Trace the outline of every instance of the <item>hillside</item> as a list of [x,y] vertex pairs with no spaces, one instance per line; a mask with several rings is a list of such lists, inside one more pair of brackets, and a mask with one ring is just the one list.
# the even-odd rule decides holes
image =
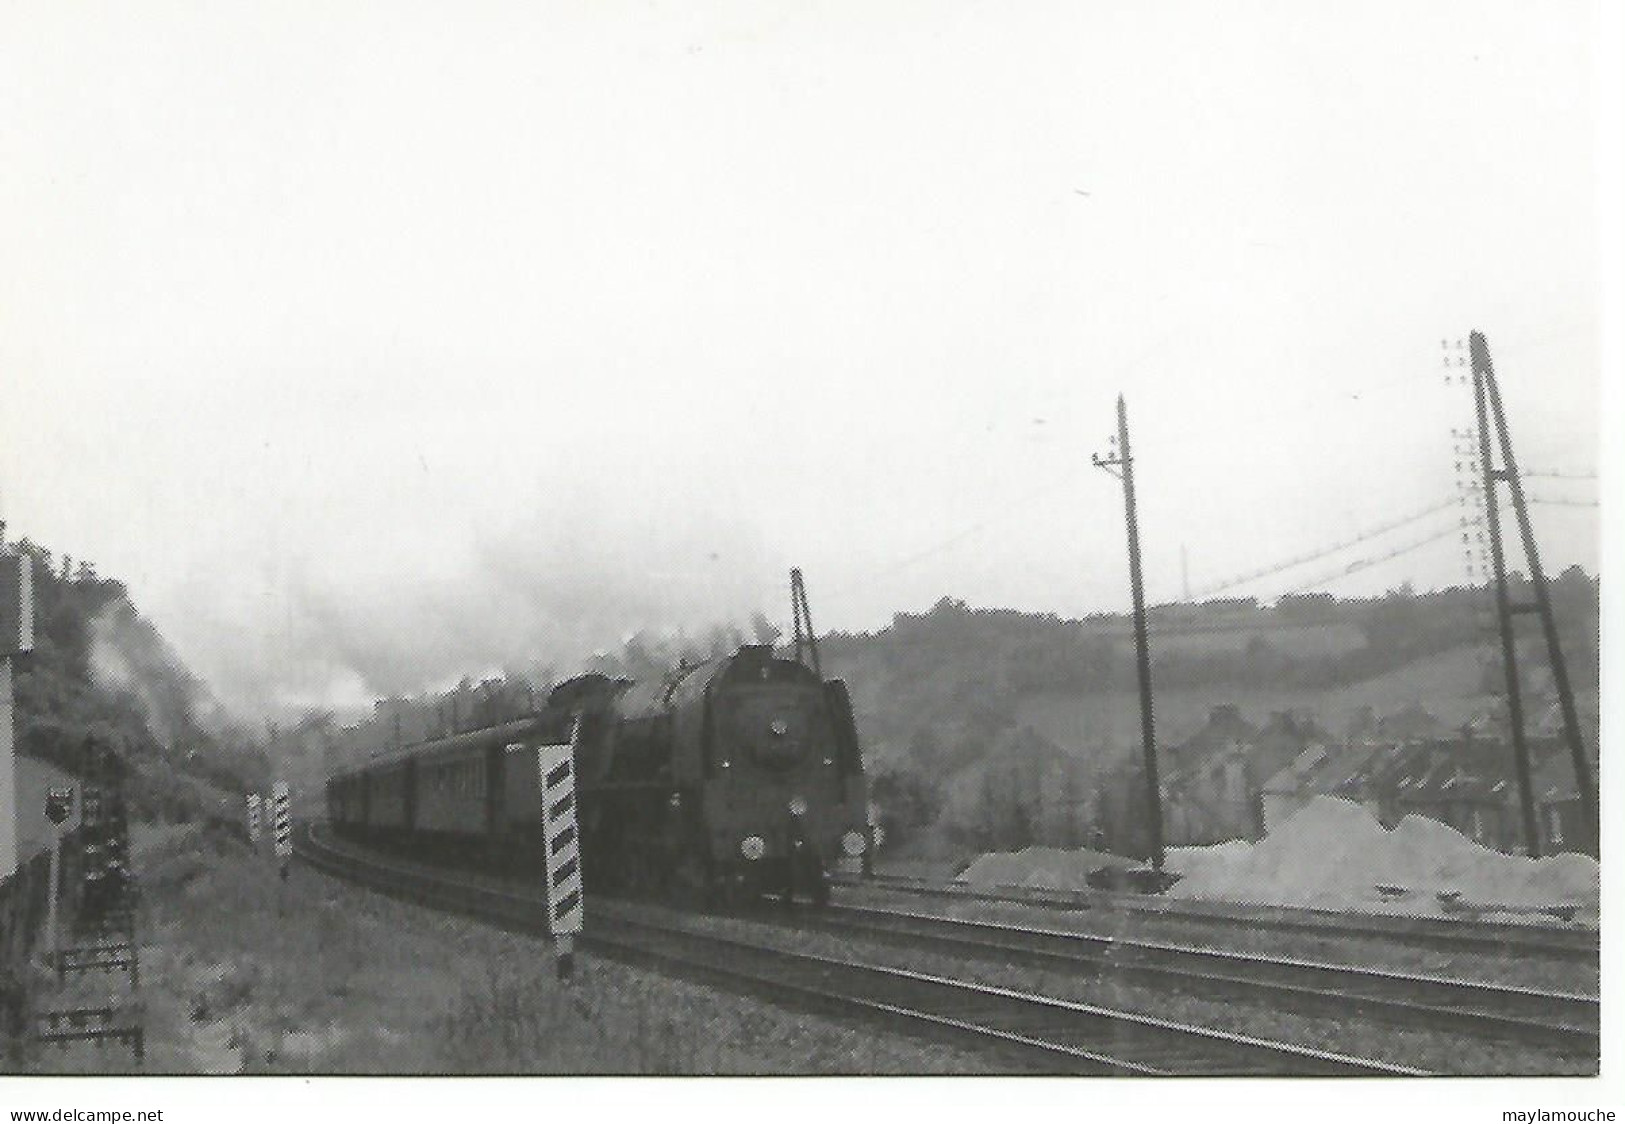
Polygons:
[[[1091,837],[1110,776],[1138,769],[1140,718],[1130,622],[1124,615],[1101,615],[1080,621],[1002,610],[978,610],[946,597],[925,614],[899,614],[888,628],[870,634],[829,636],[823,643],[824,663],[851,684],[877,797],[888,808],[899,853],[943,854],[1044,843],[1073,847]],[[1485,628],[1491,601],[1484,589],[1454,589],[1423,595],[1402,589],[1380,598],[1342,601],[1323,595],[1288,598],[1270,607],[1244,600],[1158,607],[1150,614],[1157,741],[1167,747],[1191,737],[1215,706],[1234,705],[1254,724],[1287,710],[1311,717],[1332,736],[1343,736],[1354,722],[1419,707],[1450,727],[1497,714],[1503,691],[1497,637]],[[1590,745],[1596,746],[1599,583],[1575,568],[1552,583],[1554,609]],[[1534,618],[1520,618],[1519,646],[1532,726],[1544,718],[1551,700],[1545,649]],[[1530,599],[1528,590],[1514,590],[1514,601]]]
[[93,736],[112,743],[131,769],[129,795],[134,813],[142,819],[194,820],[207,816],[235,816],[242,791],[269,775],[268,765],[244,731],[235,729],[157,630],[138,612],[122,582],[98,577],[89,567],[58,563],[49,550],[24,540],[15,547],[35,560],[36,634],[34,651],[19,661],[15,684],[18,752],[51,762],[77,775],[86,739]]

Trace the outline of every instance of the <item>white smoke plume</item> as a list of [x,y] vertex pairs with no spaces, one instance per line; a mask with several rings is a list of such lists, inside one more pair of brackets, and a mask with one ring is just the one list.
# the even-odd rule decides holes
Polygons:
[[229,582],[217,576],[193,586],[165,624],[192,665],[234,714],[278,719],[313,709],[359,710],[379,697],[415,694],[490,675],[514,672],[532,681],[578,673],[598,654],[618,650],[631,637],[708,636],[727,625],[753,636],[752,618],[783,586],[782,568],[768,561],[755,533],[735,525],[653,521],[578,509],[573,517],[531,522],[445,544],[427,532],[415,542],[377,541],[372,549],[330,559],[270,560]]

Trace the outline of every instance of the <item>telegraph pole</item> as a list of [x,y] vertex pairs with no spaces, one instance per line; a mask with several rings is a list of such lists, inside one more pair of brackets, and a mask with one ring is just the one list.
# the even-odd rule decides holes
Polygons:
[[[1515,750],[1525,831],[1532,857],[1540,857],[1540,845],[1518,687],[1512,628],[1513,614],[1534,612],[1540,617],[1582,810],[1582,848],[1597,856],[1600,849],[1600,818],[1598,795],[1582,740],[1573,693],[1557,631],[1549,593],[1527,509],[1520,476],[1486,340],[1482,333],[1473,331],[1469,342],[1484,480],[1485,514],[1489,528]],[[1498,481],[1508,485],[1533,588],[1535,602],[1513,605],[1508,594],[1495,486]],[[1493,468],[1486,413],[1493,414],[1501,458],[1501,468]]]
[[1117,402],[1118,431],[1115,440],[1117,451],[1115,456],[1103,458],[1098,455],[1092,457],[1093,464],[1110,472],[1113,466],[1121,467],[1119,478],[1123,484],[1137,663],[1145,773],[1146,777],[1148,822],[1151,835],[1153,869],[1160,874],[1164,864],[1164,851],[1159,779],[1154,734],[1151,675],[1146,615],[1144,602],[1136,498],[1125,400],[1120,393]]

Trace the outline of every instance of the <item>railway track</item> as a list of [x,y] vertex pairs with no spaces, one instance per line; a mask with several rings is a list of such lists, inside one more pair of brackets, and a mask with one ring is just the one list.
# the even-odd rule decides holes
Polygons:
[[1465,917],[1448,918],[1337,911],[1314,908],[1152,898],[1127,892],[1091,890],[1066,891],[1015,886],[976,886],[897,875],[879,875],[866,879],[838,874],[833,881],[840,885],[873,888],[945,900],[978,901],[1065,911],[1108,910],[1215,927],[1292,932],[1336,938],[1369,939],[1417,947],[1515,957],[1534,957],[1596,964],[1600,955],[1598,930],[1592,927],[1569,924],[1497,922]]
[[[1047,1074],[1130,1075],[1318,1075],[1417,1076],[1423,1070],[1184,1024],[1123,1011],[839,957],[807,955],[722,937],[681,923],[654,921],[601,905],[579,944],[585,950],[810,1009],[874,1021],[993,1053],[1019,1070]],[[299,856],[318,869],[435,907],[465,913],[521,931],[541,932],[545,915],[539,896],[487,878],[457,876],[373,854],[305,832],[296,840]]]
[[841,903],[794,922],[797,926],[916,947],[931,947],[957,955],[1153,984],[1203,996],[1248,1000],[1299,1013],[1376,1019],[1407,1027],[1424,1026],[1456,1033],[1512,1040],[1594,1060],[1600,1056],[1600,1009],[1597,997],[1187,945],[1088,934]]

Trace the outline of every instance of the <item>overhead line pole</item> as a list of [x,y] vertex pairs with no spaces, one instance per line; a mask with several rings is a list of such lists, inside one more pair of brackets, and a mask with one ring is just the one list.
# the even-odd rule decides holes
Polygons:
[[1144,600],[1136,498],[1134,488],[1133,465],[1124,397],[1120,394],[1117,401],[1117,453],[1115,457],[1102,458],[1097,454],[1092,458],[1094,465],[1110,470],[1111,466],[1120,466],[1125,502],[1126,524],[1133,609],[1145,774],[1146,778],[1148,823],[1151,839],[1153,869],[1161,874],[1164,864],[1164,850],[1159,778],[1154,733],[1151,674],[1147,622]]
[[1525,734],[1512,611],[1508,589],[1504,550],[1500,531],[1497,481],[1506,479],[1506,470],[1494,468],[1488,425],[1486,365],[1480,363],[1480,356],[1487,362],[1488,356],[1481,334],[1474,332],[1471,337],[1473,382],[1486,522],[1489,530],[1492,563],[1516,775],[1519,787],[1520,807],[1524,838],[1530,857],[1540,857],[1541,847],[1534,800],[1530,760]]
[[804,647],[811,662],[810,666],[815,673],[822,677],[817,640],[810,614],[810,609],[801,570],[795,567],[791,571],[791,584],[795,656],[796,662],[803,662]]
[[[1574,697],[1557,631],[1549,592],[1528,512],[1514,451],[1485,337],[1475,330],[1470,337],[1470,353],[1479,405],[1481,448],[1489,443],[1484,426],[1484,401],[1487,397],[1498,434],[1502,463],[1498,478],[1508,483],[1536,600],[1532,606],[1508,606],[1501,597],[1503,614],[1509,611],[1535,611],[1540,616],[1554,683],[1557,692],[1583,817],[1581,846],[1594,856],[1600,853],[1600,815],[1598,794],[1583,744]],[[1488,496],[1492,543],[1500,540],[1492,490]],[[1510,620],[1503,615],[1503,631],[1510,633]],[[1504,573],[1498,568],[1498,583],[1504,583]],[[1526,828],[1534,812],[1526,810]],[[1486,490],[1492,484],[1486,478]]]

